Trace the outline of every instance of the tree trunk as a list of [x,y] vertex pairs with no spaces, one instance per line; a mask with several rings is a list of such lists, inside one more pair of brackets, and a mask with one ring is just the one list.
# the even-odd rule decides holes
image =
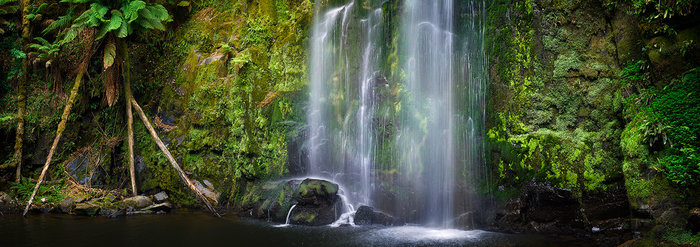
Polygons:
[[62,134],[65,129],[72,107],[77,97],[81,83],[82,77],[85,71],[87,65],[86,61],[79,66],[77,75],[68,101],[64,109],[61,119],[57,129],[56,135],[39,178],[38,177],[37,183],[23,213],[23,217],[26,215],[41,184],[44,178],[49,167],[56,149],[61,138]]
[[[21,183],[21,169],[23,156],[22,153],[23,147],[24,125],[25,124],[24,117],[26,106],[26,86],[29,76],[29,61],[25,57],[22,62],[22,76],[20,76],[18,83],[18,105],[16,139],[14,148],[15,154],[14,152],[13,160],[16,166],[16,183]],[[30,12],[29,10],[30,0],[22,0],[22,33],[21,43],[24,51],[27,52],[31,41],[30,21],[26,17]]]
[[167,148],[158,136],[154,129],[150,123],[146,116],[140,107],[134,99],[132,99],[131,102],[133,106],[154,140],[166,157],[178,174],[185,184],[204,202],[206,206],[212,213],[218,217],[221,217],[212,206],[190,179],[186,175],[180,167],[172,156]]
[[122,41],[123,67],[123,76],[125,92],[126,103],[127,125],[128,133],[127,131],[129,166],[133,197],[137,195],[137,189],[135,176],[134,157],[134,152],[133,148],[134,144],[133,137],[133,123],[132,106],[131,102],[133,97],[130,86],[130,68],[128,62],[128,52],[126,42]]

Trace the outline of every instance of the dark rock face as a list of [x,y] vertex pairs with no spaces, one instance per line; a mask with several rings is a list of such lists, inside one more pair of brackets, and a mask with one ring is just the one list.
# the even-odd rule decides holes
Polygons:
[[581,206],[573,194],[571,190],[553,187],[548,185],[532,183],[526,186],[518,198],[507,203],[505,212],[496,215],[496,227],[500,230],[510,232],[525,232],[569,234],[587,232],[589,228],[586,220],[581,211]]
[[382,212],[376,211],[371,207],[363,205],[359,207],[355,213],[354,220],[354,224],[359,225],[367,225],[378,224],[388,226],[398,226],[406,224],[401,220]]
[[582,199],[584,212],[587,218],[591,222],[619,218],[624,218],[629,216],[631,212],[629,211],[630,205],[627,196],[627,192],[624,186],[614,186],[616,187],[609,188],[605,191],[600,191],[598,192],[585,194]]

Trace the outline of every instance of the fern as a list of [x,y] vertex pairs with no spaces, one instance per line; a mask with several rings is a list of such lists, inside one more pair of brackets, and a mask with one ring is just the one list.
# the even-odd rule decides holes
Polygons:
[[69,27],[69,26],[73,20],[74,16],[73,16],[75,11],[73,7],[69,7],[67,14],[63,16],[61,16],[50,24],[42,31],[42,35],[45,35],[52,32]]
[[[132,34],[134,30],[145,30],[152,29],[165,30],[163,23],[171,20],[168,11],[160,4],[149,3],[139,0],[130,0],[122,1],[122,6],[118,9],[111,9],[97,0],[64,0],[61,2],[78,3],[91,3],[90,8],[77,17],[73,22],[72,28],[80,28],[91,27],[98,28],[97,40],[101,39],[111,32],[119,38],[124,38]],[[131,26],[134,22],[137,26]]]

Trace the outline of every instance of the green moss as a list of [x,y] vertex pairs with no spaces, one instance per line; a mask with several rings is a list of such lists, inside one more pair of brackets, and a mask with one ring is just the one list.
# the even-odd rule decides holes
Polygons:
[[554,63],[554,68],[553,75],[556,79],[556,77],[564,77],[568,76],[570,71],[579,71],[582,66],[581,58],[576,52],[572,51],[567,54],[562,54],[556,59]]

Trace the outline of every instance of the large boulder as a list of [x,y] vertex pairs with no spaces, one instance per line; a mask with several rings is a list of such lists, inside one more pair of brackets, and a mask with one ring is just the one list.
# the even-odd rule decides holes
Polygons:
[[[292,180],[248,185],[244,194],[238,198],[234,206],[237,208],[241,216],[252,217],[285,224],[288,213],[290,216],[290,223],[294,224],[309,225],[326,225],[334,222],[342,213],[342,202],[339,198],[338,194],[339,186],[329,181],[317,179],[307,179],[303,180]],[[290,214],[290,210],[293,205],[296,205],[293,210]]]
[[397,218],[391,216],[385,213],[378,211],[371,207],[363,205],[359,207],[355,213],[354,218],[354,225],[371,225],[376,224],[388,226],[395,226],[404,225],[404,222]]
[[325,225],[333,223],[342,212],[342,202],[337,194],[339,187],[338,185],[329,181],[317,179],[304,179],[299,186],[293,198],[297,201],[297,205],[291,215],[290,223],[304,225]]
[[558,233],[559,234],[568,234],[588,232],[591,229],[582,212],[580,203],[570,190],[561,188],[554,187],[544,184],[531,183],[524,187],[521,195],[517,198],[508,202],[504,211],[496,215],[496,227],[500,230],[510,232]]

